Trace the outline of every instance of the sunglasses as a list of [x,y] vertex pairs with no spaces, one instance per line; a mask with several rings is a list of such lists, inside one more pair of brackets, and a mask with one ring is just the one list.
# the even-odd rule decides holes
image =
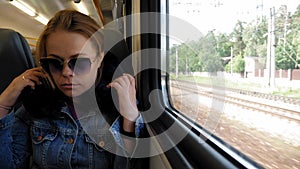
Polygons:
[[69,68],[76,74],[80,74],[80,75],[89,73],[91,68],[91,64],[96,61],[97,58],[96,57],[93,61],[89,58],[81,58],[75,57],[77,58],[72,58],[68,60],[65,60],[53,58],[41,58],[40,61],[41,66],[49,73],[61,73],[64,67],[65,63],[66,63]]

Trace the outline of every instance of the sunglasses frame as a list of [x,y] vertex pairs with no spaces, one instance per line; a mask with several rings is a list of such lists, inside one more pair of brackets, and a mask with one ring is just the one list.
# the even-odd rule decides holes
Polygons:
[[[46,72],[51,73],[56,73],[60,72],[61,73],[65,66],[66,65],[76,74],[86,74],[90,72],[91,66],[97,59],[97,57],[93,59],[90,58],[76,57],[65,60],[57,58],[49,57],[44,57],[46,58],[41,58],[39,62],[42,67]],[[83,70],[81,69],[78,70],[75,68],[78,60],[84,60],[82,59],[90,61],[89,62],[89,70],[88,70],[81,72]],[[50,66],[51,62],[49,61],[56,61],[60,63],[59,66],[59,68],[57,68],[57,65],[54,65],[53,68],[56,69],[55,72],[54,72],[50,70]],[[74,66],[71,61],[75,59],[76,60]]]

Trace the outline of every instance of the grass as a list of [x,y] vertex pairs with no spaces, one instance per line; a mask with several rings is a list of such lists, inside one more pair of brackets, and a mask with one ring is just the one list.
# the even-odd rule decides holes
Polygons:
[[254,91],[265,93],[268,93],[287,97],[300,98],[300,88],[299,85],[297,89],[296,87],[291,88],[293,87],[276,86],[275,88],[271,88],[266,84],[261,81],[256,79],[238,78],[227,78],[209,77],[189,76],[185,75],[181,75],[176,78],[175,76],[171,75],[170,79],[175,79],[189,81],[195,82],[203,84],[207,84],[215,86],[219,86],[228,88],[232,88],[245,90]]
[[277,88],[277,90],[272,92],[274,93],[272,94],[279,95],[288,97],[299,98],[300,98],[300,89],[284,88]]

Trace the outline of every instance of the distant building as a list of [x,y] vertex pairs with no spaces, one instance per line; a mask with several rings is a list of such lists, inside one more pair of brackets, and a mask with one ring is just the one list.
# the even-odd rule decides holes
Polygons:
[[247,77],[256,77],[258,76],[254,74],[257,73],[257,70],[264,70],[265,68],[265,62],[264,58],[253,56],[246,56],[244,57],[245,63],[245,72],[244,76]]

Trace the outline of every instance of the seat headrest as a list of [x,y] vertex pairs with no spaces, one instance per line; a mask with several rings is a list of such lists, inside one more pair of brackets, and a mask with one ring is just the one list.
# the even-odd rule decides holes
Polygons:
[[114,73],[118,73],[115,75],[118,76],[122,75],[122,73],[126,73],[133,74],[133,69],[131,63],[130,64],[130,65],[123,63],[124,64],[118,68],[123,71],[118,72],[115,72],[116,69],[122,61],[123,61],[126,57],[128,61],[131,58],[127,58],[130,54],[127,44],[123,36],[119,31],[111,29],[103,29],[104,41],[104,46],[105,54],[103,62],[104,65],[103,70],[102,79],[104,80],[105,79],[110,81],[108,82],[112,81],[113,75]]
[[6,29],[0,28],[0,95],[3,91],[9,84],[14,78],[23,72],[27,69],[32,68],[35,66],[33,57],[32,56],[30,48],[28,43],[22,35],[15,31],[10,29]]
[[[133,75],[133,69],[131,59],[126,57],[130,56],[130,52],[126,42],[122,34],[118,31],[111,29],[103,29],[104,41],[104,45],[105,55],[103,59],[103,67],[101,79],[99,84],[97,87],[98,104],[102,111],[108,111],[109,116],[119,115],[114,112],[118,112],[112,99],[112,94],[116,99],[116,92],[111,91],[111,89],[106,86],[115,78],[122,75],[124,73],[128,73]],[[129,64],[123,64],[122,62],[125,58]],[[117,68],[120,70],[116,73]],[[111,119],[115,119],[112,116]],[[122,65],[119,64],[122,63]]]

